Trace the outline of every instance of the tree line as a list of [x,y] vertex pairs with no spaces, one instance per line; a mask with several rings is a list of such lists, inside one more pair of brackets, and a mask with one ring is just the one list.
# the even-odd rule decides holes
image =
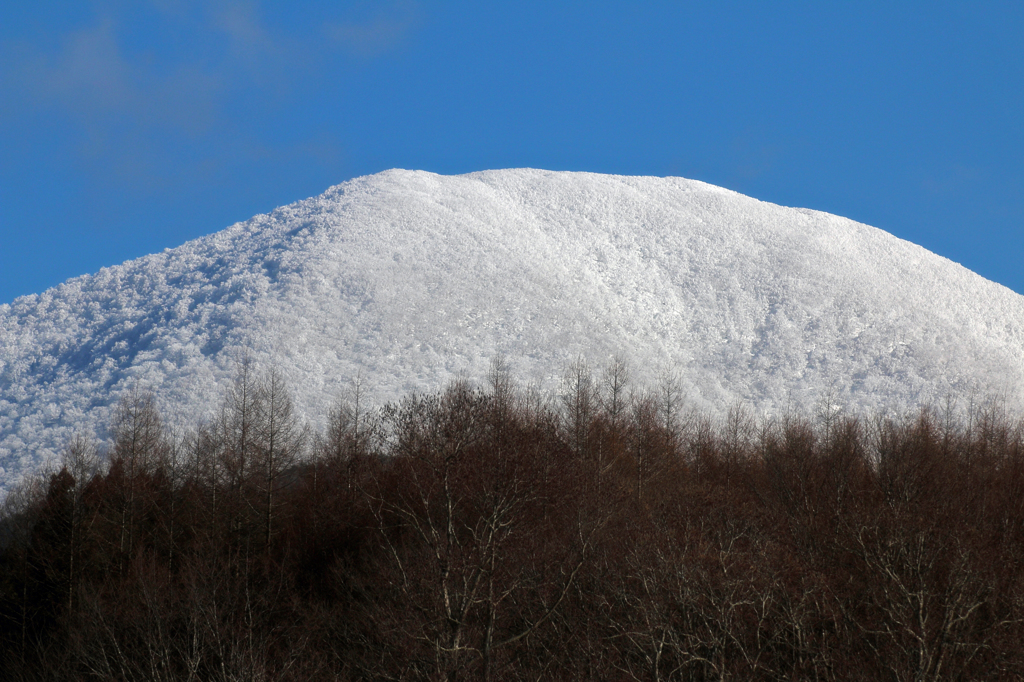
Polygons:
[[721,423],[686,409],[677,384],[667,380],[654,391],[632,386],[624,361],[595,374],[580,360],[567,370],[561,394],[552,399],[520,386],[500,359],[482,389],[460,381],[435,394],[413,395],[380,409],[368,410],[359,388],[334,406],[326,430],[315,433],[297,417],[281,374],[243,361],[215,419],[180,435],[163,428],[153,395],[138,387],[121,400],[110,426],[111,444],[105,453],[83,435],[68,443],[58,469],[9,493],[0,520],[0,678],[12,680],[538,680],[937,680],[1024,679],[1024,425],[997,410],[926,410],[902,419],[843,416],[829,404],[817,414],[758,420],[736,408]]

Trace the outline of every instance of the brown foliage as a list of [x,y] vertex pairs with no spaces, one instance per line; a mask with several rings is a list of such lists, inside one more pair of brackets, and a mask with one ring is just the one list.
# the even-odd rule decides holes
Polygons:
[[561,400],[548,403],[519,390],[499,359],[485,391],[462,384],[370,412],[359,396],[335,406],[327,432],[307,439],[279,376],[244,364],[216,422],[174,439],[163,431],[151,396],[135,390],[117,410],[106,468],[100,467],[94,445],[81,437],[70,443],[61,470],[8,496],[0,530],[0,677],[7,679],[211,680],[370,679],[903,680],[1020,679],[1024,663],[1024,430],[997,412],[973,413],[965,424],[927,410],[906,421],[852,419],[833,412],[758,422],[738,408],[721,424],[682,412],[670,381],[654,394],[628,390],[628,371],[620,359],[596,383],[582,361],[570,368]]

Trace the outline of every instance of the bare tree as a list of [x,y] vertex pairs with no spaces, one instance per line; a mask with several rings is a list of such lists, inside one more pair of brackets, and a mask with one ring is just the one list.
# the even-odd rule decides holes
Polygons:
[[578,457],[582,457],[585,451],[594,412],[595,394],[591,370],[584,359],[580,357],[570,364],[562,379],[562,404],[571,443]]
[[139,513],[140,499],[140,486],[144,478],[151,474],[162,453],[164,445],[162,423],[156,408],[154,395],[135,384],[121,399],[115,411],[111,429],[113,448],[110,459],[111,475],[119,482],[120,496],[118,527],[120,532],[118,542],[122,572],[133,554],[136,540],[136,524]]
[[83,499],[85,488],[100,471],[100,462],[95,441],[80,433],[75,435],[65,447],[61,457],[62,469],[70,474],[72,487],[69,491],[69,526],[67,554],[68,558],[68,578],[67,608],[70,613],[74,605],[74,589],[77,583],[77,574],[80,570],[82,545],[90,523]]
[[267,548],[271,545],[276,500],[285,472],[297,462],[307,437],[307,430],[295,415],[291,399],[282,376],[276,368],[272,368],[258,384],[259,399],[254,402],[256,413],[254,421],[255,467],[262,502],[264,541]]
[[665,373],[659,381],[657,389],[657,407],[660,423],[665,432],[675,438],[679,438],[681,427],[680,416],[684,401],[684,396],[682,386],[682,381],[679,375],[675,373]]
[[986,606],[988,590],[970,564],[969,557],[960,547],[946,547],[929,532],[906,532],[906,528],[897,528],[895,534],[881,529],[863,529],[855,535],[857,553],[866,566],[876,589],[868,591],[865,596],[876,618],[857,620],[869,650],[875,655],[880,667],[897,680],[916,681],[956,679],[965,674],[970,675],[974,658],[988,646],[987,629],[978,627],[983,621],[982,609]]
[[844,410],[844,406],[841,402],[841,395],[837,384],[833,379],[820,397],[816,410],[816,417],[821,424],[823,431],[822,435],[825,442],[829,443],[835,428]]
[[492,359],[487,378],[488,385],[496,408],[506,412],[512,408],[517,392],[510,365],[504,355],[497,355]]
[[221,461],[228,488],[235,491],[236,495],[241,496],[243,486],[253,464],[257,442],[257,422],[263,410],[262,402],[263,396],[255,363],[250,355],[246,355],[236,368],[236,375],[232,386],[225,395],[217,425],[218,437],[222,448]]
[[619,426],[627,406],[627,388],[630,383],[630,371],[627,363],[621,356],[615,355],[603,373],[600,396],[603,407],[611,422],[615,426]]
[[351,389],[343,396],[337,399],[330,409],[325,437],[320,442],[319,453],[327,460],[339,463],[350,463],[355,458],[366,454],[377,427],[376,421],[366,402],[365,383],[361,375],[357,375],[352,381]]

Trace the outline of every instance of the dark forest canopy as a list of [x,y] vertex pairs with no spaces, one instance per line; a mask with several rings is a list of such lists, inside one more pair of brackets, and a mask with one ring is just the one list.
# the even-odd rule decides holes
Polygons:
[[650,392],[632,386],[622,361],[595,377],[581,362],[568,369],[562,395],[551,401],[519,388],[499,360],[483,390],[458,383],[435,395],[417,395],[378,410],[367,410],[357,390],[334,408],[327,431],[314,434],[297,419],[280,375],[243,363],[215,421],[177,436],[163,429],[152,395],[138,389],[121,402],[111,427],[112,445],[103,457],[85,437],[68,443],[60,469],[9,494],[0,529],[0,677],[13,680],[585,679],[589,680],[1022,679],[1024,663],[1024,427],[994,409],[928,410],[902,420],[838,415],[826,400],[818,414],[757,421],[737,408],[721,425],[685,411],[671,381]]

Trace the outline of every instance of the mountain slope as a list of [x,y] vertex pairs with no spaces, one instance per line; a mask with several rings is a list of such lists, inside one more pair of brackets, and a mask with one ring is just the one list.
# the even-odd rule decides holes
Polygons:
[[[323,193],[173,249],[71,280],[53,289],[0,306],[0,486],[54,453],[76,429],[103,434],[113,400],[136,381],[156,391],[162,406],[215,408],[237,361],[247,350],[284,371],[301,410],[316,422],[359,373],[376,401],[394,399],[409,391],[437,389],[454,376],[482,377],[492,356],[503,353],[520,376],[552,389],[566,364],[581,353],[598,367],[615,353],[627,358],[646,382],[669,370],[679,372],[690,403],[717,413],[740,401],[760,411],[812,408],[829,386],[854,410],[903,410],[953,394],[1000,394],[1019,409],[1024,381],[1024,298],[939,256],[874,228],[823,213],[775,206],[692,180],[519,170],[492,171],[452,177],[396,170],[346,182]],[[170,412],[169,421],[180,426],[207,415]]]

